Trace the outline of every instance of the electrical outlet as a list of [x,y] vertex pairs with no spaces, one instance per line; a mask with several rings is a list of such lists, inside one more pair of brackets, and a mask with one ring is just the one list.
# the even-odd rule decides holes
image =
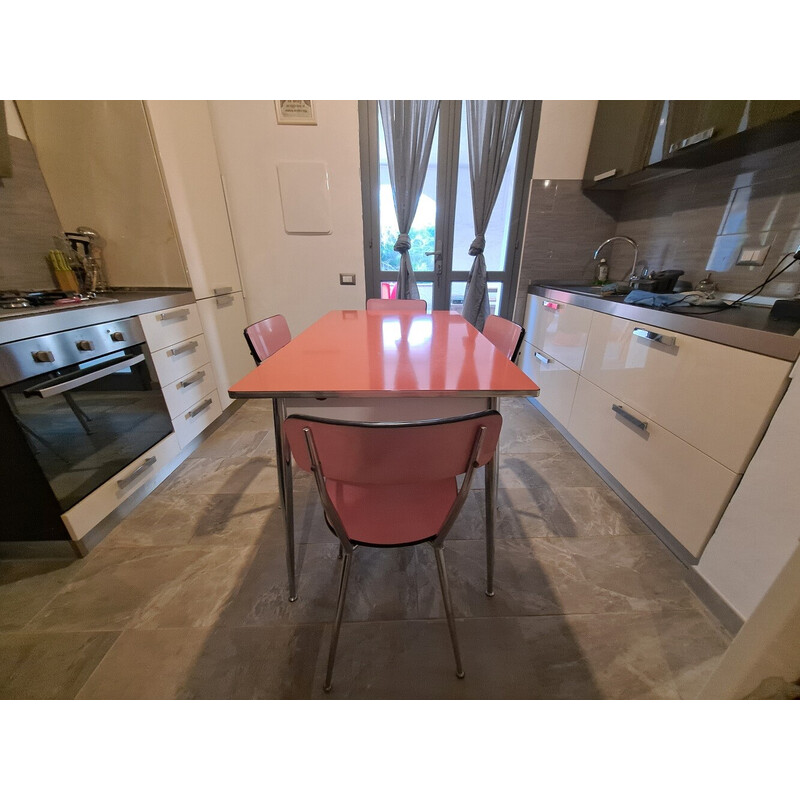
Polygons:
[[340,279],[340,285],[356,285],[356,278],[355,274],[350,274],[340,273],[339,277]]

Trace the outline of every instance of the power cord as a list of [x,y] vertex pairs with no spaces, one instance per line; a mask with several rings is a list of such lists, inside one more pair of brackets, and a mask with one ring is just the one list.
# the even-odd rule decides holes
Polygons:
[[[690,313],[689,316],[699,316],[717,313],[731,309],[740,307],[743,302],[757,296],[769,283],[791,267],[794,262],[800,260],[800,248],[793,253],[785,253],[770,272],[764,281],[735,300],[729,301],[722,301],[726,304],[721,307],[706,311]],[[679,313],[685,310],[674,306],[669,309]],[[790,262],[780,269],[781,265],[787,258],[791,258]]]

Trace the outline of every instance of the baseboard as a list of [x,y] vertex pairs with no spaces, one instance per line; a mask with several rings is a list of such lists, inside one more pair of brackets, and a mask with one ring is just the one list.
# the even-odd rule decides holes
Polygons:
[[694,568],[700,560],[693,555],[604,468],[535,398],[528,398],[531,403],[553,426],[609,487],[676,557],[686,567],[687,585],[694,594],[719,623],[734,636],[743,623],[742,618],[703,578]]

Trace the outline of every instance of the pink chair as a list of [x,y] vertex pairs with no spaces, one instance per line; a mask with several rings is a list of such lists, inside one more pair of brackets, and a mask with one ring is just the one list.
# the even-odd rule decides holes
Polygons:
[[244,329],[244,336],[257,366],[282,347],[290,342],[292,337],[286,321],[282,315],[278,314],[264,319],[251,325]]
[[369,311],[390,311],[397,312],[404,311],[416,313],[427,313],[427,302],[423,299],[406,299],[408,300],[395,299],[369,298],[366,302],[366,309]]
[[491,315],[486,318],[482,334],[490,340],[495,347],[503,352],[512,362],[516,360],[524,333],[524,327],[496,315]]
[[[464,677],[444,563],[443,544],[469,492],[474,470],[486,464],[494,455],[503,419],[497,411],[486,411],[462,417],[434,421],[403,423],[360,423],[324,420],[294,414],[286,419],[285,432],[298,466],[314,475],[328,525],[340,541],[343,559],[335,620],[329,654],[324,690],[329,692],[354,547],[398,547],[430,543],[434,550],[458,677]],[[456,477],[464,475],[460,489]]]

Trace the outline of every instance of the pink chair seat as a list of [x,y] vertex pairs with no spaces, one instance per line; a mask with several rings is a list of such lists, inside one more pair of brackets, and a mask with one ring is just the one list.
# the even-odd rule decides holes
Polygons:
[[431,539],[437,535],[457,497],[458,489],[455,478],[448,478],[440,481],[402,485],[353,484],[328,480],[326,488],[347,532],[349,538],[353,543],[375,546],[393,546],[420,543]]

